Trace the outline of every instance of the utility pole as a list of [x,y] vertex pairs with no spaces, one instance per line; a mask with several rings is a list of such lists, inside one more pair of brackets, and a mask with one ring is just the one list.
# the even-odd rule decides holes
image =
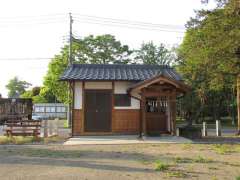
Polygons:
[[[72,28],[73,20],[72,15],[73,14],[69,13],[69,60],[68,64],[69,68],[71,66],[73,62],[72,55],[72,39],[73,41],[72,32]],[[68,109],[68,116],[67,114],[68,118],[67,118],[68,120],[68,126],[71,127],[72,127],[72,108],[73,106],[72,101],[73,87],[72,82],[69,82],[69,91],[68,96],[69,100]]]
[[69,22],[70,27],[69,28],[69,65],[72,65],[73,62],[72,57],[72,39],[73,41],[72,32],[72,28],[73,20],[72,15],[73,14],[69,13],[69,18],[70,22],[69,20],[70,24]]

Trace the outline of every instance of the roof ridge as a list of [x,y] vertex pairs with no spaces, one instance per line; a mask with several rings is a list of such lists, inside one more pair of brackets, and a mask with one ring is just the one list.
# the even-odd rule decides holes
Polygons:
[[153,64],[87,64],[75,63],[71,65],[74,66],[89,66],[87,67],[91,66],[96,67],[96,66],[99,67],[106,66],[104,67],[110,66],[114,67],[114,66],[116,67],[117,66],[121,67],[119,66],[132,67],[154,67],[169,68],[171,69],[174,68],[169,65],[159,65],[155,64],[157,65]]

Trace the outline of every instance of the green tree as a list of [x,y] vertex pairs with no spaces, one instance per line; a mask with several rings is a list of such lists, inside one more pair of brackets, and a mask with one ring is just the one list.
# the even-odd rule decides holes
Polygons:
[[17,78],[19,77],[14,77],[14,78],[10,80],[6,86],[6,87],[8,90],[8,97],[11,98],[17,98],[26,91],[26,90],[30,85],[31,87],[31,84],[25,81],[22,81]]
[[135,59],[137,63],[149,64],[168,65],[172,64],[175,60],[175,58],[174,53],[167,49],[164,44],[160,44],[159,46],[153,44],[155,43],[151,42],[148,42],[150,43],[144,43],[142,44],[140,49],[135,51],[136,55]]
[[206,109],[210,110],[213,115],[218,119],[222,108],[227,104],[233,104],[233,100],[235,95],[234,91],[236,82],[236,76],[240,71],[240,59],[239,55],[240,47],[240,20],[240,8],[236,0],[230,0],[213,10],[207,11],[202,10],[197,12],[196,18],[192,18],[187,24],[187,30],[183,42],[178,50],[179,59],[178,60],[178,69],[187,81],[193,88],[192,95],[196,101],[193,102],[200,102],[198,110],[188,109],[188,111],[193,111],[195,115],[200,114]]
[[[97,63],[95,64],[112,63],[128,63],[130,60],[129,56],[132,52],[129,49],[127,45],[122,45],[119,40],[118,42],[114,36],[110,35],[94,36],[90,35],[82,39],[75,39],[73,43],[73,52],[72,54],[74,63],[88,63],[92,64]],[[44,79],[44,86],[56,97],[58,101],[66,103],[68,102],[68,90],[67,92],[68,87],[66,82],[59,81],[60,76],[68,66],[68,55],[69,53],[68,46],[64,46],[59,54],[55,55],[55,57],[50,62],[48,67],[48,71]]]
[[73,54],[75,61],[82,63],[102,64],[115,63],[127,63],[130,61],[129,56],[131,55],[132,51],[130,51],[128,46],[126,45],[122,45],[121,42],[116,40],[114,36],[107,34],[106,35],[102,35],[94,37],[93,35],[88,36],[82,39],[75,39]]
[[26,91],[22,94],[21,95],[20,97],[23,98],[32,98],[34,103],[54,103],[56,102],[56,98],[53,94],[48,88],[44,87],[35,87],[30,90]]

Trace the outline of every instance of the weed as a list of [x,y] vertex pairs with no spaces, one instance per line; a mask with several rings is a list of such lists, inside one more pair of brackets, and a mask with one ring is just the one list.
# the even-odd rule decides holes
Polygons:
[[0,136],[0,143],[1,145],[6,144],[10,144],[11,142],[11,138],[9,137],[4,136]]
[[212,176],[214,177],[211,177],[211,180],[218,180],[216,176]]
[[232,153],[234,152],[233,148],[228,145],[224,145],[218,144],[219,145],[215,145],[213,148],[214,151],[215,149],[215,152],[222,155]]
[[191,163],[192,161],[192,160],[188,158],[176,157],[175,158],[175,162],[178,163]]
[[234,179],[239,180],[240,180],[240,176],[238,176]]
[[214,167],[208,167],[209,170],[218,170],[218,168]]
[[206,158],[203,157],[199,155],[198,157],[193,160],[195,163],[209,163],[213,162],[213,160]]
[[182,148],[184,150],[191,150],[193,148],[192,144],[184,144]]
[[155,160],[155,170],[158,171],[163,171],[168,170],[170,165],[160,161],[161,160],[157,160],[156,162]]
[[179,171],[175,171],[173,172],[169,172],[168,171],[167,176],[170,177],[182,178],[186,177],[186,174],[183,173]]

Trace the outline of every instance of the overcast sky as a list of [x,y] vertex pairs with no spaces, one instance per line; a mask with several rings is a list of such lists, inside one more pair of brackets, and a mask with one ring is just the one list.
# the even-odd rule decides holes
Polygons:
[[[66,42],[69,29],[68,12],[72,12],[74,21],[73,26],[73,31],[76,36],[83,37],[92,34],[97,35],[106,33],[115,35],[123,44],[127,44],[132,48],[138,48],[142,42],[152,41],[156,43],[164,43],[169,47],[180,43],[184,35],[184,26],[190,17],[194,17],[194,9],[211,8],[214,4],[207,5],[209,6],[201,5],[200,0],[117,0],[62,0],[9,0],[5,1],[1,1],[0,10],[0,89],[0,93],[5,97],[8,95],[5,86],[10,79],[16,76],[33,84],[33,86],[42,85],[43,78],[46,73],[49,60],[43,58],[50,58],[60,51],[61,48]],[[89,20],[88,16],[93,16],[132,21],[139,21],[148,23],[161,24],[165,28],[159,28],[155,30],[148,26],[134,28],[125,25],[123,27],[112,25],[103,25],[102,21],[97,22],[95,17],[94,21]],[[175,31],[173,32],[165,32],[167,31]]]

